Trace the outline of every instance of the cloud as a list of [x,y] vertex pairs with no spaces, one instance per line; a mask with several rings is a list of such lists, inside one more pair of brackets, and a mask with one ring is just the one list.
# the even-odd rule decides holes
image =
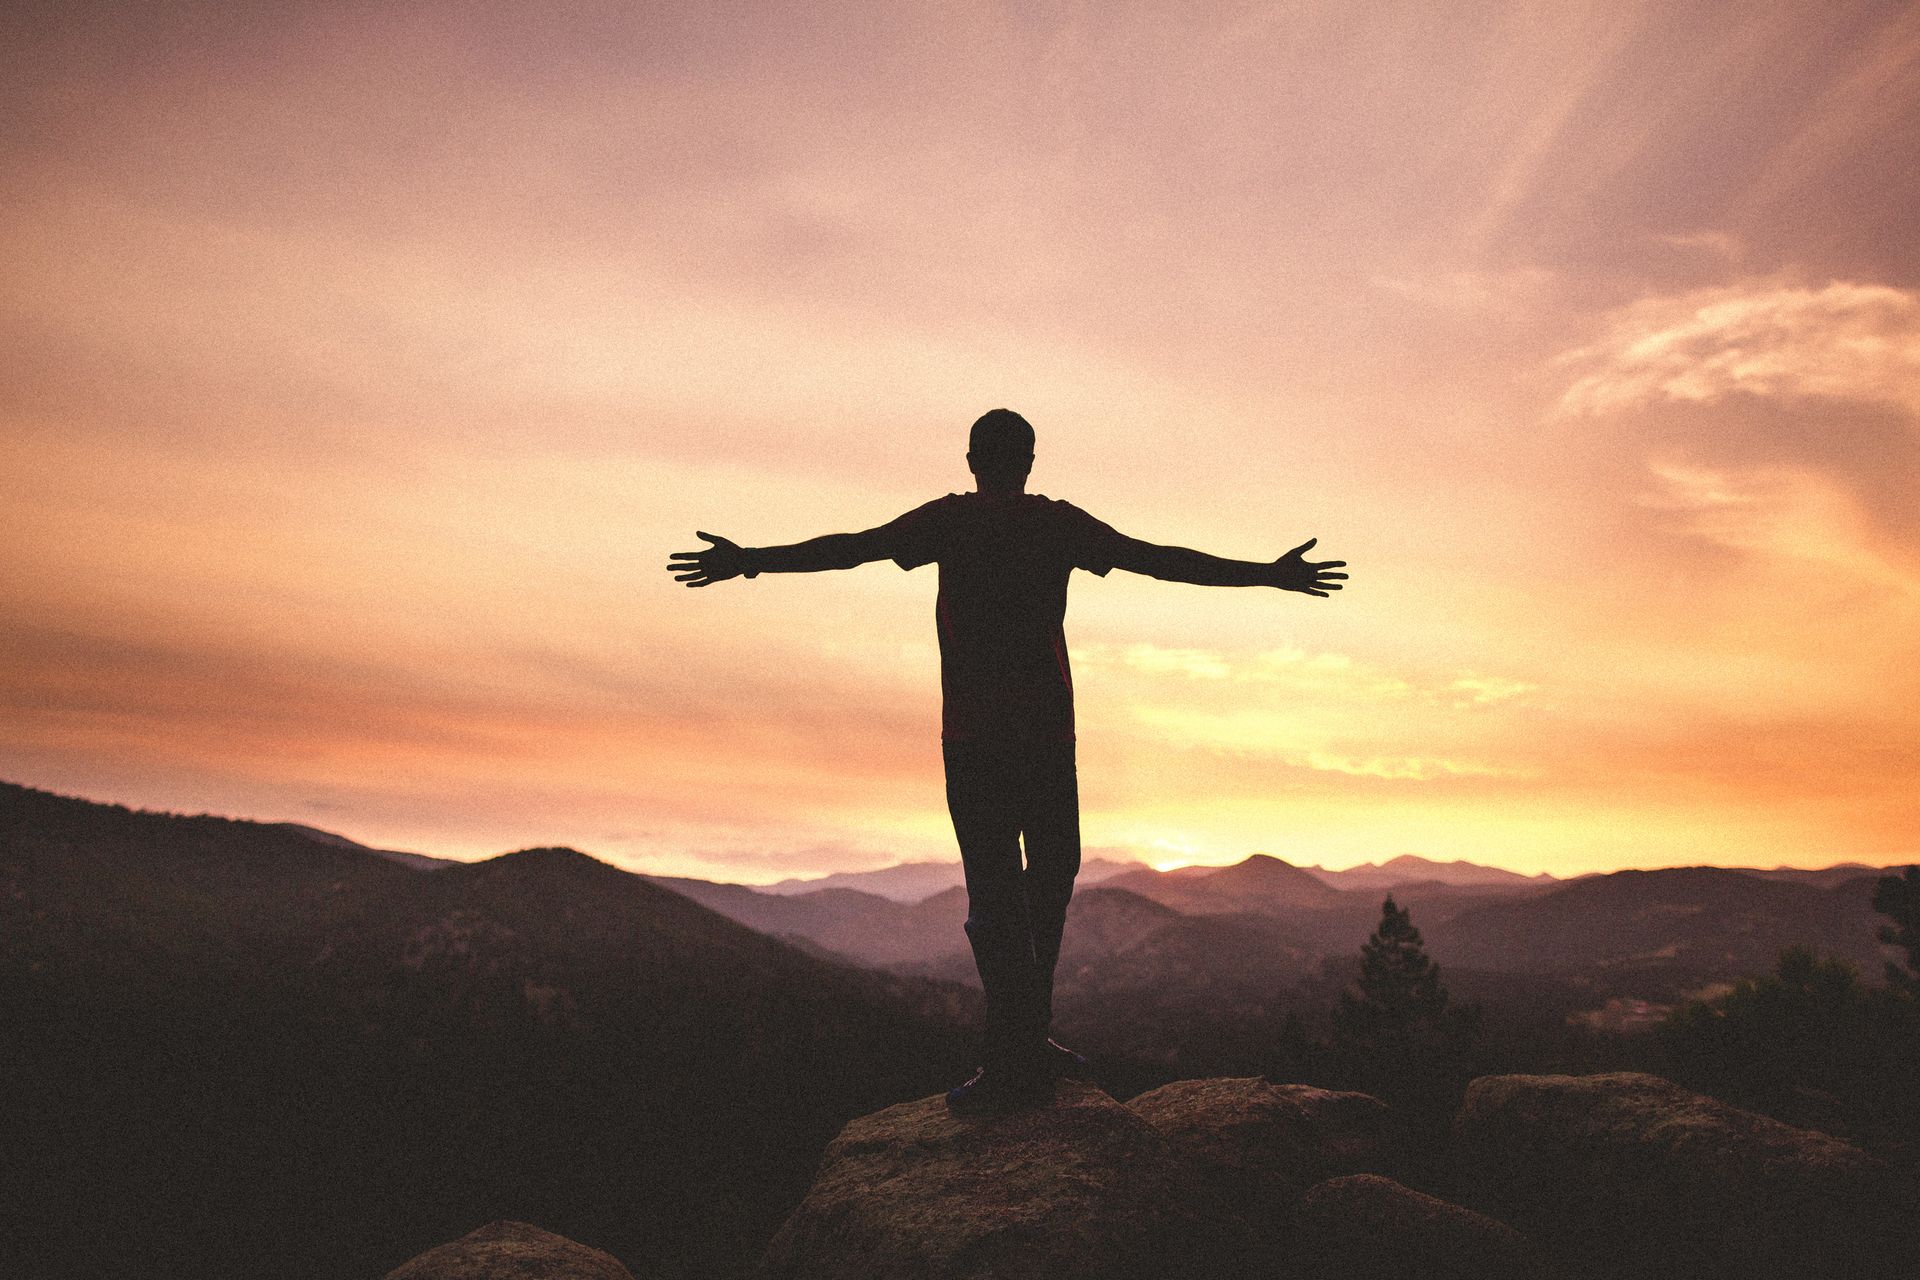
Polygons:
[[1163,648],[1148,644],[1127,646],[1123,653],[1123,661],[1131,668],[1155,674],[1178,674],[1201,679],[1226,679],[1234,674],[1232,666],[1224,656],[1214,651],[1186,648],[1179,649]]
[[1524,695],[1535,690],[1538,686],[1526,682],[1495,677],[1464,676],[1453,681],[1448,688],[1458,694],[1453,706],[1459,707],[1491,705]]
[[1555,363],[1576,375],[1558,400],[1559,421],[1600,420],[1641,470],[1624,497],[1635,506],[1662,514],[1661,526],[1792,576],[1815,566],[1906,597],[1920,591],[1920,524],[1913,519],[1907,474],[1920,452],[1920,292],[1867,281],[1833,281],[1817,287],[1774,278],[1756,278],[1678,295],[1648,298],[1613,313],[1600,340],[1561,356]]
[[1909,407],[1920,406],[1920,293],[1879,284],[1839,280],[1817,288],[1765,281],[1747,281],[1733,285],[1643,301],[1616,313],[1601,341],[1562,356],[1558,363],[1579,373],[1559,401],[1562,414],[1606,414],[1664,401],[1706,402],[1740,394],[1763,397],[1812,397],[1889,402]]
[[1876,534],[1850,492],[1818,473],[1795,468],[1718,468],[1657,461],[1649,464],[1655,485],[1640,499],[1644,506],[1672,513],[1684,530],[1729,549],[1760,553],[1776,559],[1796,560],[1843,572],[1909,595],[1920,596],[1920,566]]
[[[1312,695],[1347,703],[1402,703],[1412,701],[1455,708],[1487,706],[1534,692],[1538,685],[1517,679],[1463,672],[1451,679],[1401,674],[1343,653],[1310,651],[1289,645],[1240,656],[1213,649],[1163,647],[1150,644],[1132,644],[1116,651],[1123,666],[1150,676],[1179,676],[1192,680],[1275,687],[1290,695]],[[1076,662],[1093,666],[1113,659],[1116,650],[1104,645],[1076,651]]]
[[1463,777],[1512,778],[1535,776],[1535,769],[1453,756],[1377,752],[1341,747],[1325,740],[1324,733],[1286,712],[1252,706],[1220,713],[1177,707],[1136,706],[1134,717],[1160,740],[1176,748],[1222,752],[1276,762],[1293,769],[1371,779],[1421,782]]
[[1443,269],[1422,274],[1376,273],[1369,282],[1377,289],[1443,311],[1515,321],[1536,313],[1559,278],[1553,272],[1538,266],[1502,270]]

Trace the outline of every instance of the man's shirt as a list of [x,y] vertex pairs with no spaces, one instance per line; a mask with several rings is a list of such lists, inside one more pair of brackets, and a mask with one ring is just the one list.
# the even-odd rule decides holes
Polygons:
[[1069,574],[1077,567],[1103,576],[1112,569],[1121,534],[1073,505],[1032,494],[950,494],[907,513],[878,530],[887,554],[906,570],[931,562],[940,565],[936,615],[942,666],[943,741],[1009,738],[1073,741],[1074,734],[1072,684],[1063,627]]

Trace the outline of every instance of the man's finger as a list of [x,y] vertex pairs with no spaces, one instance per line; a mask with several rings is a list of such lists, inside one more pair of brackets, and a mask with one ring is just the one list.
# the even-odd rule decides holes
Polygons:
[[1348,562],[1342,561],[1331,561],[1329,562],[1311,562],[1309,566],[1318,569],[1345,567]]
[[719,544],[727,541],[726,539],[717,537],[704,531],[696,531],[696,536],[715,544]]
[[1300,556],[1306,551],[1314,546],[1317,542],[1317,538],[1311,538],[1306,542],[1286,553],[1283,558]]
[[1327,597],[1328,592],[1311,588],[1304,588],[1304,593],[1321,597]]
[[670,560],[698,560],[711,553],[707,550],[675,553],[670,553]]
[[1323,580],[1344,580],[1350,576],[1343,573],[1336,573],[1320,572],[1316,576]]

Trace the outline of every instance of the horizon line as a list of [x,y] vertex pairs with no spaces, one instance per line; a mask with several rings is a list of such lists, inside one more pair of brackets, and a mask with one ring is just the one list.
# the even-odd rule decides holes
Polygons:
[[[1154,862],[1142,857],[1114,857],[1109,846],[1090,856],[1087,861],[1131,862],[1160,874],[1194,867],[1218,869],[1240,865],[1256,857],[1268,857],[1301,870],[1339,874],[1361,869],[1380,868],[1397,858],[1412,857],[1437,866],[1466,865],[1538,880],[1566,882],[1598,875],[1698,868],[1771,872],[1790,871],[1817,872],[1856,867],[1865,872],[1896,871],[1920,863],[1920,856],[1878,865],[1848,858],[1816,866],[1780,863],[1767,867],[1707,862],[1680,862],[1651,866],[1627,866],[1579,871],[1561,875],[1545,871],[1531,872],[1468,858],[1437,858],[1409,851],[1339,866],[1294,861],[1259,849],[1221,863],[1203,860]],[[532,844],[467,858],[412,849],[386,849],[305,820],[252,817],[223,813],[145,807],[64,792],[2,778],[0,784],[66,800],[164,817],[207,818],[265,826],[297,827],[376,852],[424,857],[452,863],[472,864],[540,848],[569,848],[634,874],[666,878],[705,879],[646,870],[629,864],[632,859],[617,859],[565,844]],[[906,859],[877,867],[833,870],[810,875],[790,875],[758,880],[706,881],[759,889],[785,883],[807,883],[847,876],[870,875],[909,866],[960,866],[957,851],[951,860],[936,858]]]

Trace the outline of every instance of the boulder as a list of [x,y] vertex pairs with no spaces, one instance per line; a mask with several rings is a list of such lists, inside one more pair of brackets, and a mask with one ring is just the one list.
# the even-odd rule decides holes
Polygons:
[[1389,1151],[1387,1107],[1367,1094],[1331,1091],[1298,1084],[1274,1084],[1258,1077],[1180,1080],[1136,1097],[1127,1105],[1167,1138],[1174,1151],[1193,1168],[1215,1198],[1231,1210],[1257,1219],[1265,1212],[1282,1210],[1310,1186],[1335,1175],[1381,1171]]
[[1634,1072],[1588,1076],[1487,1076],[1471,1082],[1454,1125],[1459,1198],[1521,1228],[1531,1237],[1571,1258],[1607,1259],[1625,1274],[1752,1277],[1874,1276],[1890,1254],[1889,1186],[1877,1161],[1840,1139],[1740,1110],[1653,1076]]
[[1541,1274],[1522,1236],[1511,1227],[1463,1207],[1429,1196],[1377,1175],[1361,1174],[1327,1180],[1306,1191],[1296,1208],[1292,1268],[1297,1280],[1347,1280],[1358,1275],[1374,1280],[1531,1280]]
[[388,1273],[386,1280],[634,1280],[629,1270],[609,1254],[519,1221],[496,1221],[477,1229],[458,1240],[427,1250]]
[[1198,1244],[1213,1235],[1195,1186],[1155,1128],[1089,1084],[1061,1080],[1051,1105],[991,1118],[956,1118],[938,1096],[887,1108],[849,1123],[827,1149],[812,1187],[771,1243],[758,1271],[767,1280],[930,1280],[991,1277],[995,1280],[1111,1280],[1175,1275],[1191,1264]]

